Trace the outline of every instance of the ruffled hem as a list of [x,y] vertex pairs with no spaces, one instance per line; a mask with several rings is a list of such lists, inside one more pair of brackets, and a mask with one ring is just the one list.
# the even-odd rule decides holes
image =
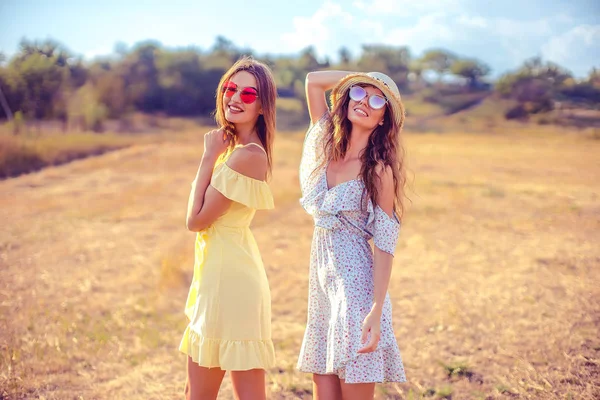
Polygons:
[[202,337],[195,332],[188,326],[185,331],[181,342],[179,348],[181,352],[191,357],[194,362],[203,367],[209,368],[213,368],[217,367],[227,371],[242,371],[254,369],[268,369],[275,365],[275,356],[273,344],[271,340],[232,340],[210,339]]
[[297,368],[301,372],[317,374],[332,374],[337,375],[340,379],[344,379],[346,383],[352,384],[363,383],[376,383],[395,382],[399,383],[406,382],[406,376],[402,361],[400,352],[397,346],[392,345],[384,348],[379,348],[373,352],[359,355],[346,361],[341,367],[335,370],[330,370],[326,368],[319,368],[312,365],[306,365],[301,358],[298,363]]
[[233,201],[240,203],[250,208],[259,209],[274,209],[274,202],[271,190],[266,182],[249,177],[238,172],[232,169],[224,162],[215,168],[211,182],[212,186],[226,197]]

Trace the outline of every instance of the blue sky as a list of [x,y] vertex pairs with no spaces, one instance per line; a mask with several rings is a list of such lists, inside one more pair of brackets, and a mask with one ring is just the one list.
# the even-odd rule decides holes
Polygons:
[[509,0],[486,2],[479,0],[332,0],[326,1],[306,0],[296,1],[180,0],[146,1],[143,7],[140,2],[107,0],[103,1],[73,0],[54,1],[0,0],[0,51],[10,55],[15,52],[21,38],[38,39],[52,38],[66,45],[71,51],[88,59],[111,53],[117,41],[130,45],[142,40],[154,39],[167,46],[182,47],[193,45],[207,50],[218,35],[225,36],[239,46],[252,48],[259,54],[292,53],[312,44],[320,57],[328,55],[335,59],[339,48],[344,45],[357,55],[362,44],[374,43],[409,46],[414,57],[431,48],[444,48],[466,57],[475,57],[489,64],[495,75],[517,67],[527,58],[537,55],[560,64],[579,76],[585,76],[593,66],[600,67],[600,0]]

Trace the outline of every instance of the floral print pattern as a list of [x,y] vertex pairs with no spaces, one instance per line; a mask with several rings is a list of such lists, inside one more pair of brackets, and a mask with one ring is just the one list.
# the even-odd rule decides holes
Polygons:
[[393,255],[396,246],[400,225],[398,218],[391,218],[378,206],[373,204],[366,194],[366,188],[360,179],[350,180],[328,189],[323,159],[322,146],[327,114],[307,131],[300,170],[300,178],[303,197],[300,201],[305,210],[314,217],[315,225],[310,260],[309,292],[307,325],[298,362],[298,369],[305,372],[321,374],[335,374],[349,383],[386,382],[406,382],[401,355],[393,332],[391,303],[388,294],[385,299],[381,321],[381,336],[376,351],[362,355],[356,352],[365,345],[361,340],[362,322],[371,310],[374,289],[373,274],[373,251],[369,243],[372,238],[376,247]]

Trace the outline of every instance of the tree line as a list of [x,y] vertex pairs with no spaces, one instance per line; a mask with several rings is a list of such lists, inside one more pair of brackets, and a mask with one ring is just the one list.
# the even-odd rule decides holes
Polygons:
[[548,111],[559,101],[573,102],[596,108],[600,101],[600,71],[594,68],[586,78],[577,79],[565,68],[534,57],[516,71],[507,72],[494,82],[489,82],[490,67],[480,60],[462,57],[443,49],[428,50],[420,57],[414,57],[406,46],[363,45],[361,53],[355,56],[346,48],[340,48],[336,63],[327,58],[319,60],[313,47],[309,47],[293,55],[255,55],[251,49],[240,48],[220,35],[210,49],[186,48],[172,49],[151,41],[143,42],[129,48],[123,45],[116,46],[114,55],[87,62],[69,52],[65,46],[52,40],[38,41],[21,40],[18,52],[9,59],[0,53],[0,117],[18,120],[59,120],[86,130],[101,130],[106,119],[119,119],[136,112],[178,116],[208,116],[214,108],[215,89],[221,76],[241,55],[253,55],[270,66],[274,73],[280,97],[289,97],[304,100],[304,79],[308,71],[331,68],[364,71],[380,71],[389,75],[398,85],[403,93],[426,93],[425,100],[434,102],[448,94],[476,92],[487,92],[516,100],[519,107],[515,115]]

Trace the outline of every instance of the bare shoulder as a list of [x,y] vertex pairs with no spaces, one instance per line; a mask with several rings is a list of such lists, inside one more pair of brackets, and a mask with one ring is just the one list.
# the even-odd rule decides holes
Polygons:
[[235,150],[228,160],[227,165],[232,169],[240,173],[241,174],[257,180],[264,180],[266,176],[268,165],[267,157],[264,151],[256,146],[252,145],[241,147]]
[[394,178],[392,168],[389,164],[385,166],[381,164],[375,168],[375,172],[379,179],[377,181],[378,190],[377,199],[377,203],[388,215],[392,215],[394,207],[395,195]]
[[379,179],[378,185],[380,190],[385,190],[391,187],[393,188],[393,175],[392,166],[380,164],[375,167],[375,173]]

